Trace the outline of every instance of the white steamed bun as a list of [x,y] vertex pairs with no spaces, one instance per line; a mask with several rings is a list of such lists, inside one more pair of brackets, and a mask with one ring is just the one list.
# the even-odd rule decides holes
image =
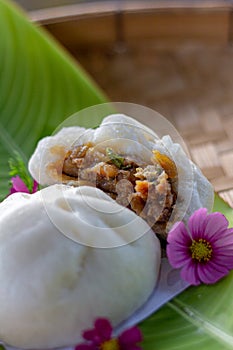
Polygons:
[[[96,317],[107,317],[116,325],[126,318],[144,302],[146,301],[155,286],[160,266],[160,243],[147,224],[134,213],[120,206],[101,191],[90,187],[74,188],[63,185],[53,185],[32,195],[19,193],[14,194],[0,204],[0,277],[1,281],[0,298],[0,339],[6,343],[21,348],[45,349],[76,344],[81,340],[81,331],[91,327]],[[99,245],[107,247],[112,245],[119,247],[109,248],[94,248]],[[77,242],[89,243],[92,247]]]

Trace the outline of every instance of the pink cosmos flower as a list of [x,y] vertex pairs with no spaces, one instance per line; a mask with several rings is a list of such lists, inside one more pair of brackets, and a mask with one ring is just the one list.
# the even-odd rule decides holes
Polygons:
[[25,185],[24,181],[17,175],[17,176],[11,178],[12,187],[10,189],[10,195],[17,192],[32,193],[35,193],[38,189],[38,184],[34,179],[33,183],[33,187],[31,192],[30,192],[29,188]]
[[80,344],[75,347],[75,350],[141,350],[141,346],[136,345],[142,341],[142,335],[140,331],[137,327],[133,327],[123,332],[120,336],[116,337],[112,337],[113,328],[111,324],[108,319],[102,318],[98,318],[95,322],[93,329],[87,330],[83,332],[83,337],[87,342]]
[[201,208],[194,212],[189,219],[187,227],[181,222],[176,223],[171,230],[168,235],[167,255],[170,263],[174,268],[181,268],[181,277],[192,285],[199,285],[200,283],[211,284],[216,282],[223,277],[228,274],[233,267],[233,228],[228,228],[228,222],[224,215],[216,212],[208,214],[206,208]]

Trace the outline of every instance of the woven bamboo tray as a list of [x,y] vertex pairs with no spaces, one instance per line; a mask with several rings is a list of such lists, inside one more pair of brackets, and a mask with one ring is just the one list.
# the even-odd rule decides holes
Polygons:
[[163,2],[159,1],[151,2],[125,1],[124,7],[118,8],[113,0],[110,5],[73,5],[54,10],[39,11],[31,13],[31,17],[45,26],[81,63],[113,101],[124,101],[137,103],[151,107],[167,117],[177,129],[186,142],[191,156],[214,186],[216,192],[233,207],[233,51],[232,42],[233,6],[230,1],[191,1]]

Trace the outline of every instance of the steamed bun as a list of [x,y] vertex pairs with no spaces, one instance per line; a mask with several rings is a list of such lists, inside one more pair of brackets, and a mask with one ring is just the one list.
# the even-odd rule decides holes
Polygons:
[[[94,130],[90,129],[84,129],[78,126],[61,129],[57,134],[40,140],[29,162],[29,170],[33,178],[43,185],[49,185],[61,182],[68,184],[70,180],[66,178],[67,173],[64,173],[64,164],[66,164],[66,156],[70,150],[74,149],[79,145],[84,145],[91,142],[96,152],[106,150],[108,146],[113,149],[116,153],[133,161],[140,167],[145,168],[147,164],[151,164],[154,151],[159,151],[162,155],[166,155],[174,162],[177,172],[177,177],[176,181],[168,179],[167,187],[172,181],[172,193],[173,197],[170,201],[169,207],[170,213],[168,218],[163,219],[166,225],[165,229],[165,235],[173,224],[177,221],[181,220],[186,221],[193,212],[201,207],[205,207],[210,211],[212,210],[214,197],[213,187],[200,170],[187,156],[182,148],[179,144],[173,142],[170,136],[166,135],[161,138],[152,130],[130,117],[122,114],[113,114],[103,119],[99,127]],[[72,184],[79,185],[83,185],[72,176]],[[75,158],[72,165],[74,168],[78,166]],[[158,233],[157,228],[156,224],[154,231]],[[151,225],[145,214],[147,222]],[[100,185],[96,182],[97,187]],[[148,206],[151,205],[148,201]]]
[[81,339],[81,332],[92,325],[96,317],[107,317],[116,325],[126,318],[144,302],[146,301],[155,286],[160,266],[160,243],[145,221],[129,210],[119,205],[101,191],[90,187],[74,188],[63,185],[53,185],[32,195],[19,193],[14,194],[0,204],[0,276],[1,280],[0,299],[0,339],[10,345],[22,348],[44,349],[77,344]]

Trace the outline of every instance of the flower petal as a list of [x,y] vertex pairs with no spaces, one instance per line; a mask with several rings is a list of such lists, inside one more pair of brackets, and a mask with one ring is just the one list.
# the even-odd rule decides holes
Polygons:
[[38,191],[39,184],[38,184],[36,180],[34,180],[33,183],[32,193],[34,193]]
[[101,341],[101,340],[96,330],[97,329],[92,329],[84,331],[82,335],[84,339],[90,341],[95,342],[95,343],[99,341],[100,343]]
[[187,230],[184,223],[182,222],[177,222],[177,223],[173,225],[172,229],[169,231],[167,239],[167,242],[173,244],[179,244],[183,246],[187,246],[191,241],[191,239]]
[[207,265],[209,264],[203,265],[204,264],[199,264],[197,270],[198,268],[198,274],[200,279],[202,283],[209,284],[214,283],[211,281],[215,280],[214,274],[215,276],[215,271],[212,271],[212,268],[209,267],[208,269]]
[[118,339],[119,339],[120,345],[130,345],[128,344],[134,345],[137,343],[142,341],[143,339],[142,334],[139,328],[135,327],[133,327],[131,328],[126,330],[120,335]]
[[121,346],[121,349],[119,350],[143,350],[141,346],[135,345],[128,345],[126,346]]
[[199,285],[201,281],[200,280],[197,273],[197,264],[194,263],[192,259],[191,259],[189,263],[184,266],[181,271],[181,277],[186,281],[192,285]]
[[220,254],[212,258],[212,262],[216,264],[217,265],[224,266],[228,268],[229,270],[233,269],[233,250],[232,250],[228,252],[230,253],[228,254]]
[[20,192],[29,193],[29,191],[27,187],[21,178],[17,175],[17,176],[11,178],[12,185],[13,185],[12,187],[14,188],[15,192]]
[[224,250],[230,246],[233,247],[233,231],[232,229],[228,229],[224,231],[223,231],[218,239],[214,240],[213,241],[212,245],[215,247],[218,247],[223,249]]
[[13,186],[12,186],[9,191],[9,195],[10,195],[17,192]]
[[197,210],[190,216],[190,217],[188,221],[188,225],[191,235],[194,240],[197,239],[203,238],[204,232],[205,232],[207,213],[207,209],[205,208],[201,208]]
[[186,264],[190,259],[190,255],[188,253],[188,247],[182,247],[178,246],[178,247],[174,244],[168,244],[166,248],[166,251],[169,262],[173,268],[180,268]]
[[209,262],[205,264],[199,264],[197,268],[198,270],[198,274],[201,281],[206,284],[213,284],[223,277],[228,274],[229,270],[225,267],[220,266],[215,264],[211,262]]
[[228,221],[224,215],[218,212],[213,212],[215,213],[208,214],[206,221],[205,236],[205,238],[210,240],[210,239],[214,238],[215,235],[224,235],[224,232],[227,228],[229,223],[228,222]]
[[111,338],[112,330],[113,330],[111,324],[109,320],[104,318],[98,318],[95,322],[95,328],[102,341],[105,340],[109,340]]
[[96,349],[95,345],[89,344],[82,343],[84,344],[80,344],[74,347],[76,348],[73,349],[78,350],[96,350]]

